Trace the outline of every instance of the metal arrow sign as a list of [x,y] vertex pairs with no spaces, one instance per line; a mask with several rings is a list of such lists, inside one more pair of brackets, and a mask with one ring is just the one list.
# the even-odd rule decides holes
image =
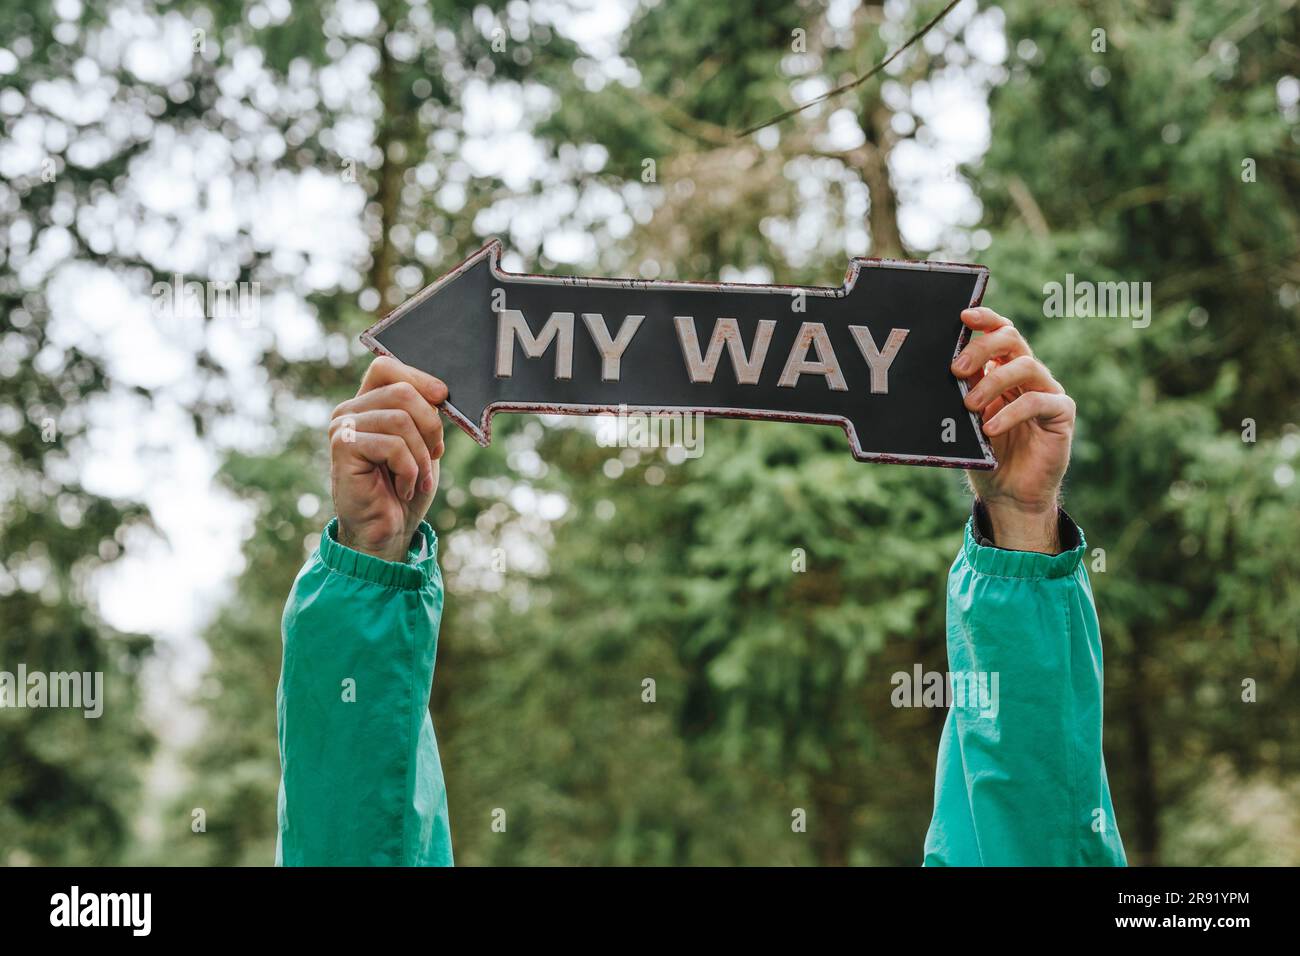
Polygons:
[[989,469],[997,464],[976,416],[963,406],[966,385],[951,374],[949,364],[970,337],[958,314],[980,303],[989,271],[977,265],[853,258],[841,288],[533,276],[503,272],[499,265],[501,242],[495,239],[366,331],[361,338],[368,348],[434,374],[449,385],[443,411],[483,446],[489,443],[491,419],[496,411],[595,415],[602,412],[677,413],[841,425],[857,460]]

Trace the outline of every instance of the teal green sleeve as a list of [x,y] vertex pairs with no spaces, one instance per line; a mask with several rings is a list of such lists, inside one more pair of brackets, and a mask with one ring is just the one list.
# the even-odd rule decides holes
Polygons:
[[955,866],[1028,866],[1127,865],[1115,820],[1102,751],[1102,655],[1099,626],[1090,585],[1082,560],[1086,546],[1081,533],[1078,547],[1054,556],[977,545],[969,523],[962,548],[949,573],[947,599],[947,640],[952,697],[939,748],[933,817],[925,844],[924,864]]
[[318,866],[365,865],[452,865],[446,794],[437,746],[428,709],[443,599],[435,533],[423,522],[407,563],[388,562],[350,549],[336,541],[336,519],[326,527],[319,546],[295,580],[283,617],[283,663],[277,698],[281,774],[276,864]]

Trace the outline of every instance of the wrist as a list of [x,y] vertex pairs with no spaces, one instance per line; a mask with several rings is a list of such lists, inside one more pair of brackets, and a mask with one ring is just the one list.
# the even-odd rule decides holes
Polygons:
[[358,532],[349,525],[340,517],[337,528],[337,539],[340,544],[354,551],[387,561],[404,564],[415,530],[394,536],[378,538]]
[[1027,505],[1017,502],[980,498],[981,503],[987,515],[994,542],[1000,549],[1035,552],[1052,555],[1059,554],[1061,550],[1059,527],[1059,508],[1054,502],[1049,505]]

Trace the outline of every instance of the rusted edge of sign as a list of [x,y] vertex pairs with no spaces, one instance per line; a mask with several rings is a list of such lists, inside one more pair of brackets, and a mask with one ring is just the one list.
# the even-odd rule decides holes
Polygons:
[[[698,290],[749,293],[797,292],[824,297],[847,297],[863,268],[884,267],[973,274],[977,277],[968,308],[980,306],[990,273],[984,265],[868,257],[852,257],[841,288],[771,284],[623,279],[539,275],[503,272],[499,264],[503,243],[494,238],[361,334],[360,341],[374,354],[398,358],[378,341],[376,336],[486,257],[493,276],[504,281],[541,284],[669,291],[686,287]],[[667,405],[653,406],[627,405],[490,402],[484,409],[479,423],[464,415],[448,398],[438,407],[483,448],[491,443],[491,419],[497,412],[580,415],[669,412],[745,420],[839,425],[846,434],[854,459],[861,461],[982,470],[996,469],[997,462],[978,415],[967,410],[984,457],[979,459],[939,456],[922,456],[864,451],[851,421],[840,415],[795,413],[769,410]],[[963,324],[951,358],[955,359],[971,338],[971,330]],[[964,380],[956,380],[963,400],[970,389]]]

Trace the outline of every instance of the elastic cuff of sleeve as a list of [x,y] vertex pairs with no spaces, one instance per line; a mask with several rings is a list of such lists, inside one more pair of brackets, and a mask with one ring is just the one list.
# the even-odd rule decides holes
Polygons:
[[331,570],[380,586],[405,590],[419,590],[431,582],[436,574],[437,544],[436,534],[427,522],[421,522],[405,563],[390,561],[360,552],[341,544],[337,538],[338,520],[336,516],[328,523],[321,536],[319,554],[322,563]]
[[[1083,532],[1079,527],[1076,546],[1055,556],[1035,552],[1006,550],[997,547],[980,545],[975,536],[975,521],[973,516],[967,522],[964,538],[963,549],[966,560],[975,572],[1001,577],[1016,578],[1056,578],[1071,576],[1079,565],[1086,550],[1086,542]],[[1070,519],[1061,512],[1066,521]]]

